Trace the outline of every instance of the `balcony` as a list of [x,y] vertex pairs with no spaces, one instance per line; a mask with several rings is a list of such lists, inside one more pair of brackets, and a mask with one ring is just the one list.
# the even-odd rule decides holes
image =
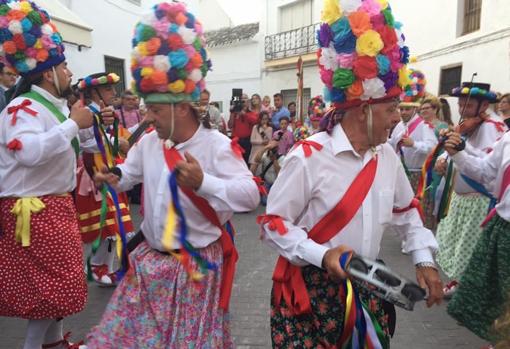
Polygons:
[[265,59],[266,61],[280,60],[301,55],[314,54],[318,49],[316,42],[316,33],[319,28],[320,24],[318,23],[304,27],[268,36],[265,37]]

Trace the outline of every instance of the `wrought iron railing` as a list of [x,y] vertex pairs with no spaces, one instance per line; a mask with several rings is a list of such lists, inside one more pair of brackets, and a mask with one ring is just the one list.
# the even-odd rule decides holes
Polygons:
[[317,51],[318,47],[316,43],[316,32],[318,29],[320,24],[313,24],[308,26],[268,36],[265,37],[265,60],[272,60],[295,56],[309,53],[313,53]]

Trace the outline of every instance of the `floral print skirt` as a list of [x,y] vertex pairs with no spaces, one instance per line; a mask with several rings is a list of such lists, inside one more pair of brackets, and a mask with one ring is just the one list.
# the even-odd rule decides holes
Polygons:
[[210,271],[199,284],[192,282],[181,264],[172,256],[161,253],[151,248],[146,242],[142,242],[130,255],[131,268],[114,292],[100,323],[88,336],[87,345],[89,349],[98,348],[104,349],[111,348],[137,349],[162,348],[198,348],[202,349],[233,348],[228,314],[219,308],[223,254],[221,245],[218,241],[199,251],[201,256],[218,265],[217,272]]
[[[306,348],[322,349],[335,347],[342,334],[345,314],[344,300],[339,296],[342,286],[330,279],[325,271],[314,266],[307,266],[302,268],[302,273],[308,292],[312,309],[310,314],[294,316],[283,299],[279,307],[275,306],[273,296],[271,307],[271,331],[273,348],[297,349]],[[368,310],[375,316],[387,338],[385,349],[389,347],[390,330],[389,325],[389,317],[384,309],[382,300],[370,294],[363,288],[358,289],[361,301],[368,305]]]

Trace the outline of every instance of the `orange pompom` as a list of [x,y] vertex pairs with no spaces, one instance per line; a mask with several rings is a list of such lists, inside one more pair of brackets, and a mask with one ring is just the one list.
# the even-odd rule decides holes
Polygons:
[[202,56],[197,52],[191,59],[191,61],[193,65],[194,68],[200,68],[202,66],[203,62]]
[[47,60],[49,55],[48,51],[44,49],[39,49],[41,50],[37,50],[36,59],[39,62],[43,62]]
[[185,24],[188,20],[187,16],[184,13],[180,12],[175,16],[175,20],[176,24],[177,24],[181,26]]
[[151,78],[143,78],[140,83],[140,91],[146,93],[154,91],[155,86]]
[[185,86],[184,93],[189,94],[193,93],[196,87],[196,85],[193,81],[188,79],[188,80],[185,81]]
[[348,16],[349,24],[350,22],[351,29],[355,36],[359,37],[360,36],[368,30],[372,29],[372,25],[370,17],[367,12],[360,11],[356,11],[358,12],[354,12]]
[[360,80],[356,80],[347,90],[346,92],[347,100],[352,100],[357,99],[361,96],[362,96],[364,92],[363,87],[362,81]]
[[4,50],[7,54],[11,54],[11,55],[16,53],[17,51],[16,44],[13,42],[15,41],[5,41],[3,45]]
[[168,38],[168,44],[171,50],[175,51],[176,50],[184,47],[184,43],[181,36],[177,34],[170,34]]
[[160,86],[162,85],[166,86],[168,83],[168,78],[166,73],[161,71],[155,70],[151,76],[152,81],[154,85]]
[[9,21],[13,21],[15,20],[19,21],[23,20],[26,16],[26,15],[23,11],[15,10],[10,10],[7,14],[7,18]]
[[158,51],[161,46],[161,41],[159,38],[155,37],[151,39],[146,43],[146,47],[148,54],[149,55],[156,55]]

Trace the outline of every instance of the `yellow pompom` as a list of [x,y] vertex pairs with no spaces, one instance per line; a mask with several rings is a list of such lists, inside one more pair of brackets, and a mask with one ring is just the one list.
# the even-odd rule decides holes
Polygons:
[[322,12],[322,21],[327,23],[331,25],[341,18],[342,14],[342,12],[339,6],[339,1],[337,0],[324,0],[324,4]]
[[411,81],[409,77],[410,76],[410,72],[407,66],[403,66],[403,67],[399,69],[399,79],[398,83],[400,87],[404,87],[410,85],[411,83]]
[[411,56],[410,59],[410,63],[417,63],[418,61],[418,57],[416,56]]
[[182,93],[185,89],[186,86],[184,81],[180,80],[178,80],[174,82],[169,84],[168,87],[169,91],[173,93]]
[[37,39],[36,43],[34,44],[34,48],[37,49],[41,49],[43,48],[42,41],[41,39]]
[[461,91],[462,94],[468,94],[470,93],[470,89],[468,87],[464,87]]
[[137,46],[136,48],[138,52],[141,56],[147,56],[148,54],[148,50],[145,42],[140,42]]
[[23,13],[27,14],[31,12],[33,10],[31,5],[28,1],[26,2],[21,2],[20,5],[20,9]]
[[362,56],[366,56],[375,57],[384,47],[384,43],[379,33],[373,30],[368,30],[360,36],[357,41],[356,46],[356,50],[358,54]]
[[385,10],[388,6],[388,0],[378,0],[379,4],[380,3],[382,10]]
[[142,68],[141,75],[143,77],[149,77],[154,73],[154,69],[149,67],[144,67],[146,68]]

